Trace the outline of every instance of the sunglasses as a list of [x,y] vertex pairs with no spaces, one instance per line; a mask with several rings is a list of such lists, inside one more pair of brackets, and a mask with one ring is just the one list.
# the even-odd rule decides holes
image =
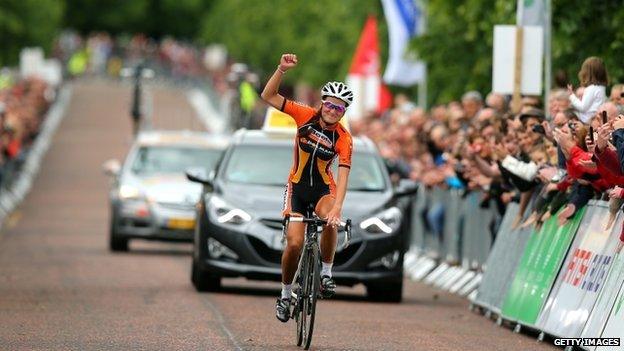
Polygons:
[[322,103],[324,107],[331,110],[335,110],[339,113],[343,113],[346,111],[346,107],[344,106],[335,104],[329,101],[323,100]]

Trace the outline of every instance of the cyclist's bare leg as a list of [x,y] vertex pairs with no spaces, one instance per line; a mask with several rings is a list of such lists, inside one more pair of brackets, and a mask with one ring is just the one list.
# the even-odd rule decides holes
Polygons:
[[[282,290],[280,296],[276,302],[276,318],[282,322],[287,322],[289,319],[290,298],[292,291],[292,282],[297,268],[299,256],[301,252],[304,240],[305,223],[296,223],[290,222],[286,235],[287,239],[287,243],[282,256],[281,267],[282,265]],[[293,215],[301,216],[302,215],[294,213]]]
[[[337,240],[337,229],[330,226],[324,226],[320,242],[322,261],[325,263],[333,263]],[[317,204],[315,212],[321,218],[325,218],[333,206],[335,201],[334,197],[331,195],[326,195],[321,198]]]
[[[302,250],[304,239],[305,223],[295,222],[290,222],[287,233],[287,242],[282,257],[281,265],[282,269],[282,283],[287,284],[291,284],[297,268],[299,256]],[[293,216],[302,216],[298,214],[293,214]]]

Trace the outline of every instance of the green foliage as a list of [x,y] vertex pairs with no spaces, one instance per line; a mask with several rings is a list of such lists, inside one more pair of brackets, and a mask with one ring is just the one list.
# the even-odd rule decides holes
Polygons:
[[[497,24],[515,24],[516,1],[500,0],[432,0],[427,3],[428,20],[427,33],[413,41],[412,46],[428,64],[428,93],[429,103],[442,103],[458,99],[464,91],[475,89],[485,93],[491,91],[491,83],[493,26]],[[624,32],[621,28],[624,18],[624,8],[621,1],[552,0],[553,15],[552,62],[553,73],[560,69],[566,71],[572,83],[578,84],[577,74],[584,59],[589,56],[598,56],[604,59],[612,82],[624,82],[624,68],[621,64],[621,57],[624,57]]]
[[154,35],[159,37],[169,35],[179,38],[194,39],[198,34],[200,26],[199,24],[205,12],[210,5],[208,1],[200,0],[161,0],[155,2],[159,5],[156,11],[152,11],[148,19],[151,20],[150,31]]
[[429,103],[443,103],[455,100],[468,90],[477,90],[485,93],[491,90],[493,34],[493,25],[498,24],[512,23],[515,19],[515,1],[479,0],[469,0],[465,1],[453,0],[428,1],[426,12],[428,16],[426,33],[413,41],[412,47],[427,64],[428,70],[428,97]]
[[621,62],[624,55],[624,31],[621,24],[624,23],[624,8],[621,1],[609,0],[588,2],[581,0],[553,0],[553,41],[552,45],[553,61],[553,72],[557,69],[564,69],[573,84],[578,85],[578,72],[584,59],[590,56],[599,56],[604,60],[609,74],[611,83],[619,83],[624,82],[624,67]]
[[206,10],[210,7],[211,3],[201,0],[65,0],[67,4],[67,10],[65,14],[65,26],[78,30],[83,33],[100,30],[107,31],[112,34],[129,33],[144,33],[152,37],[158,38],[169,35],[179,38],[194,39],[197,35],[199,28],[198,24]]
[[382,49],[387,46],[387,33],[380,2],[376,0],[345,0],[341,1],[323,0],[305,2],[280,0],[271,1],[215,0],[211,9],[203,19],[200,37],[203,43],[224,43],[234,59],[245,62],[267,74],[272,73],[278,63],[281,53],[297,53],[300,65],[296,69],[288,72],[287,78],[290,82],[301,80],[318,86],[327,80],[342,79],[346,76],[357,42],[368,14],[376,16],[379,23],[379,35]]
[[[320,0],[316,1],[202,0],[1,0],[0,5],[0,65],[17,64],[19,51],[25,46],[43,46],[48,52],[60,28],[68,27],[87,33],[98,30],[105,30],[113,34],[141,32],[157,37],[168,35],[206,43],[224,43],[234,59],[247,63],[267,75],[272,72],[282,52],[298,53],[301,65],[286,76],[291,83],[297,80],[319,85],[328,80],[344,78],[350,65],[355,47],[367,15],[374,15],[378,20],[382,62],[386,62],[387,42],[387,29],[380,0]],[[493,25],[515,23],[516,0],[428,0],[426,5],[427,19],[426,33],[412,42],[411,46],[428,65],[428,89],[429,103],[447,102],[459,98],[464,91],[475,89],[487,94],[491,89]],[[578,84],[577,73],[584,58],[595,55],[605,59],[612,83],[624,82],[624,66],[619,63],[624,55],[624,31],[619,27],[624,21],[624,7],[620,1],[552,0],[553,14],[553,71],[564,69],[574,84]]]
[[2,48],[0,51],[0,65],[15,65],[19,60],[19,53],[22,48],[30,46],[40,46],[49,52],[55,37],[58,33],[60,27],[64,6],[63,0],[2,0],[0,3],[0,41]]
[[144,19],[148,11],[150,5],[149,0],[66,0],[66,9],[64,21],[65,26],[79,31],[85,33],[92,31],[103,30],[115,34],[125,32],[144,32],[146,28]]

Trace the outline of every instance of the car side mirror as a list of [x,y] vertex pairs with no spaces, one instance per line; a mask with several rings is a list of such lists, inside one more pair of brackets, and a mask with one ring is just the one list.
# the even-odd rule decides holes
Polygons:
[[102,166],[102,170],[104,174],[110,177],[117,177],[119,174],[121,170],[121,165],[118,159],[110,159],[105,162],[104,162]]
[[395,188],[394,192],[394,196],[398,198],[398,197],[409,196],[413,195],[418,192],[418,187],[417,183],[412,180],[408,179],[401,179],[398,184]]
[[194,182],[201,184],[206,187],[208,192],[212,192],[214,190],[214,186],[212,180],[214,177],[212,172],[209,176],[204,168],[188,168],[185,173],[188,180]]

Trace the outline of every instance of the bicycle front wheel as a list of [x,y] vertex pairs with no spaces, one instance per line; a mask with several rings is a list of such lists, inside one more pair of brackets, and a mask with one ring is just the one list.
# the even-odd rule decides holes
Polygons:
[[302,316],[303,315],[307,317],[303,320],[303,335],[304,347],[306,350],[310,347],[312,338],[314,325],[316,304],[320,286],[320,260],[318,247],[313,247],[307,261],[308,268],[304,286],[306,287],[306,292],[304,295]]
[[297,275],[297,280],[296,293],[297,297],[293,311],[294,318],[296,322],[296,334],[297,346],[302,346],[304,339],[304,327],[306,324],[307,316],[304,312],[303,304],[306,299],[305,296],[305,288],[307,281],[309,265],[307,263],[309,260],[308,253],[306,250],[301,257],[302,262],[301,263],[300,270]]

